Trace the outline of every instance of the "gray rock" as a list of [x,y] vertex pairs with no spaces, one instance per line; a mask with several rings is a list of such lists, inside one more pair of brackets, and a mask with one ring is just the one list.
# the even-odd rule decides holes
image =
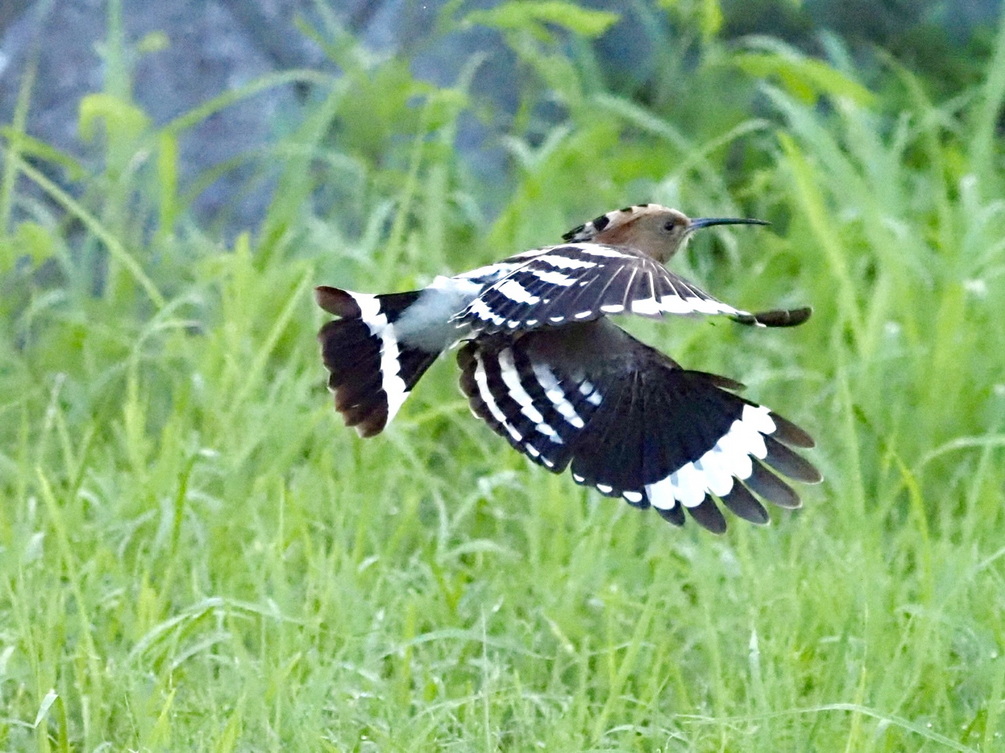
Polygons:
[[[473,173],[497,185],[506,172],[507,158],[497,144],[520,97],[517,69],[499,34],[489,29],[471,28],[433,37],[429,33],[446,0],[332,0],[322,13],[315,0],[131,0],[121,3],[126,50],[150,33],[163,33],[170,42],[166,48],[127,61],[134,99],[160,125],[223,93],[270,72],[301,67],[338,74],[323,50],[297,28],[297,18],[323,33],[332,17],[371,49],[407,57],[415,75],[441,85],[452,85],[466,62],[476,53],[488,56],[478,73],[473,89],[499,113],[498,123],[486,124],[467,117],[462,121],[457,142]],[[101,52],[108,27],[108,0],[1,0],[0,5],[0,119],[9,123],[29,62],[38,66],[27,127],[32,135],[99,168],[100,145],[82,142],[77,129],[79,101],[85,94],[102,90],[109,67]],[[181,141],[181,180],[187,186],[213,167],[233,160],[235,165],[197,196],[193,209],[200,224],[230,232],[256,227],[270,199],[269,165],[250,157],[300,120],[306,92],[292,86],[271,89],[216,113],[186,132]],[[795,34],[823,18],[830,26],[889,38],[902,25],[923,17],[942,19],[955,38],[964,39],[974,26],[991,22],[1001,6],[1000,0],[918,3],[913,14],[861,15],[870,3],[843,4],[834,0],[814,0],[791,12],[805,14],[789,31]],[[640,15],[649,26],[665,24],[665,13],[656,6],[593,0],[586,5],[617,10],[627,17],[601,40],[596,49],[613,80],[631,91],[657,74],[652,35],[638,34]],[[746,26],[730,30],[738,34],[759,29],[752,7],[771,8],[769,0],[724,2],[728,14],[733,5]],[[494,4],[491,0],[464,3],[459,13]]]

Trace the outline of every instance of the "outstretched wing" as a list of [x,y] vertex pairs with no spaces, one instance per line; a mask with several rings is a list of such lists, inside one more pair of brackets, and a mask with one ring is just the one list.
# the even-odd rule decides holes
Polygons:
[[784,507],[798,507],[798,495],[779,475],[810,483],[821,480],[818,470],[790,448],[813,446],[810,435],[776,414],[732,393],[742,385],[722,377],[686,370],[606,320],[524,333],[481,336],[464,344],[457,357],[462,370],[461,384],[474,414],[533,461],[557,473],[570,466],[575,482],[594,487],[606,496],[619,496],[635,507],[655,507],[662,517],[680,526],[684,521],[684,509],[705,528],[718,532],[726,529],[725,519],[713,500],[718,499],[737,515],[758,524],[769,518],[759,498]]
[[693,284],[670,272],[662,265],[646,255],[624,248],[592,243],[574,243],[553,247],[528,258],[487,287],[454,318],[457,323],[470,325],[476,330],[487,333],[533,329],[548,325],[590,321],[609,314],[630,313],[648,317],[659,317],[665,314],[687,315],[694,314],[727,315],[742,323],[761,324],[760,315],[738,309],[717,300]]

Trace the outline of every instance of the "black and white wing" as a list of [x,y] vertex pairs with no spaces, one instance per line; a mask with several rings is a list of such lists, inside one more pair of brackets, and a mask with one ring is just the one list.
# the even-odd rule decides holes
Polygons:
[[699,314],[726,315],[741,323],[765,326],[789,326],[805,321],[810,311],[749,313],[719,301],[693,284],[670,272],[654,259],[628,248],[592,243],[570,243],[536,252],[521,258],[501,276],[488,285],[453,320],[459,324],[467,324],[479,331],[487,333],[524,330],[575,322],[591,321],[609,314],[630,313],[648,317],[660,317],[665,314],[686,315]]
[[818,470],[791,449],[814,446],[808,434],[780,416],[732,393],[742,386],[725,378],[684,369],[608,321],[601,321],[515,334],[483,335],[464,344],[457,356],[462,369],[461,386],[473,412],[530,459],[556,473],[570,467],[575,482],[594,487],[606,496],[621,497],[635,507],[653,507],[672,524],[683,525],[686,511],[704,527],[719,533],[727,526],[715,498],[740,517],[759,524],[769,520],[761,499],[789,508],[800,506],[798,495],[780,476],[811,483],[821,480]]

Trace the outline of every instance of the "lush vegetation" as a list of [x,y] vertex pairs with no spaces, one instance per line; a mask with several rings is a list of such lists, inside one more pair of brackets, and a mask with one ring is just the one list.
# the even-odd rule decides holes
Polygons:
[[[412,78],[406,61],[372,57],[335,29],[313,30],[345,73],[335,79],[299,70],[258,81],[174,122],[155,126],[131,99],[126,49],[112,36],[106,88],[81,102],[80,131],[107,144],[98,172],[25,135],[32,83],[28,72],[17,117],[3,129],[0,217],[0,747],[12,750],[282,750],[997,751],[1005,731],[1005,201],[1001,116],[1005,87],[1005,25],[974,82],[948,99],[892,58],[878,55],[867,78],[836,38],[822,38],[826,56],[813,59],[767,37],[725,43],[714,3],[695,4],[696,30],[659,65],[671,73],[639,99],[602,75],[590,44],[614,19],[549,3],[507,4],[461,21],[495,28],[520,62],[521,107],[501,129],[514,177],[495,186],[475,177],[453,146],[465,117],[498,126],[501,115],[468,81],[443,90]],[[396,290],[556,239],[564,230],[602,211],[644,199],[702,214],[745,214],[772,220],[774,228],[707,231],[680,262],[683,272],[725,300],[754,309],[812,303],[816,315],[798,330],[754,331],[718,321],[670,321],[637,329],[686,364],[745,380],[749,395],[800,422],[820,440],[812,456],[827,476],[798,513],[778,512],[764,529],[735,522],[721,539],[690,525],[680,530],[531,466],[469,415],[450,362],[436,365],[386,433],[365,443],[339,424],[326,391],[313,333],[324,319],[309,295],[314,283]],[[191,125],[237,100],[291,81],[305,81],[318,95],[299,127],[250,160],[282,165],[274,200],[260,226],[227,243],[191,222],[192,191],[177,179],[177,144]],[[58,172],[78,190],[66,193],[50,176]]]

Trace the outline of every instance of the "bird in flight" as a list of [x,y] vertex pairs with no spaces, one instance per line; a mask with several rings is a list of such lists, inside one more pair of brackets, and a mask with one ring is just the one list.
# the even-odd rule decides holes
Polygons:
[[682,526],[686,512],[703,527],[721,534],[727,526],[716,499],[738,517],[761,524],[770,520],[762,499],[787,509],[800,506],[799,497],[783,478],[809,483],[821,481],[820,471],[794,450],[815,446],[807,432],[770,410],[735,394],[743,385],[726,377],[687,369],[614,324],[610,316],[721,315],[748,326],[781,327],[798,325],[810,318],[810,308],[750,313],[717,300],[664,266],[700,228],[729,224],[769,224],[758,219],[690,218],[677,210],[655,204],[640,204],[604,214],[564,234],[564,243],[522,252],[496,263],[449,277],[438,276],[423,290],[374,296],[321,285],[315,292],[319,307],[340,318],[327,322],[317,333],[336,408],[362,438],[380,434],[439,353],[459,343],[460,385],[473,413],[530,460],[557,474],[570,467],[574,481],[639,508],[653,508],[667,521]]

